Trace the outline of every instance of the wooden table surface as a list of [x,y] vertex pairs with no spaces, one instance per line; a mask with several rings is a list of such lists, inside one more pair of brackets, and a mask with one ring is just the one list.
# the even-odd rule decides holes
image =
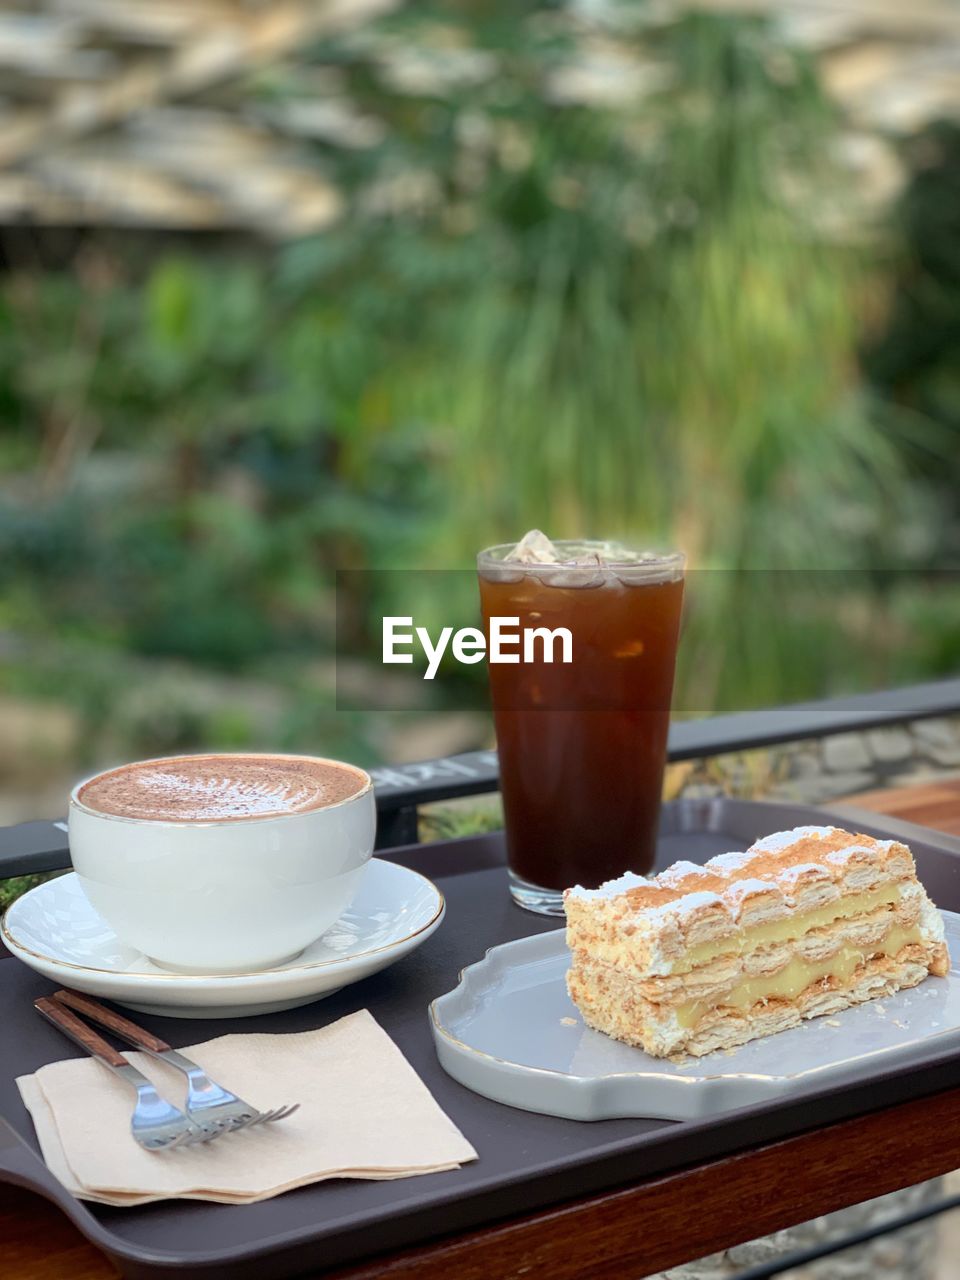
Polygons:
[[[513,1280],[536,1272],[558,1280],[621,1280],[624,1275],[644,1275],[845,1206],[951,1171],[960,1164],[955,1135],[960,1131],[960,1088],[633,1185],[510,1221],[336,1273],[339,1280]],[[115,1280],[117,1271],[61,1214],[36,1195],[0,1185],[0,1271],[6,1280]],[[843,802],[960,835],[960,777],[950,780],[845,798]],[[816,1169],[816,1177],[796,1179],[796,1169]]]

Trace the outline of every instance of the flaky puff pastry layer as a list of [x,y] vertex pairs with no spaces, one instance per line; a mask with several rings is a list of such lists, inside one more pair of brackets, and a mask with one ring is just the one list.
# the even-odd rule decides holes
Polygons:
[[[573,952],[568,988],[588,1024],[657,1055],[710,1052],[794,1025],[800,1020],[915,984],[929,973],[944,975],[950,967],[941,918],[917,879],[912,856],[907,846],[829,827],[806,827],[765,837],[743,853],[722,855],[701,866],[681,862],[651,880],[629,874],[596,890],[572,889],[565,894],[568,944]],[[804,964],[814,964],[810,989],[791,993],[789,1000],[769,996],[743,1007],[759,976],[802,973]],[[845,957],[832,974],[830,956]]]
[[679,1023],[674,1007],[653,1004],[643,998],[627,974],[605,966],[574,962],[567,975],[568,991],[587,1025],[626,1043],[638,1046],[654,1057],[697,1056],[728,1048],[799,1025],[804,1019],[836,1013],[846,1008],[917,985],[929,975],[930,954],[927,948],[905,947],[897,957],[879,955],[863,962],[849,982],[842,984],[833,979],[818,980],[793,999],[769,999],[745,1009],[717,1005],[706,1010],[692,1027]]

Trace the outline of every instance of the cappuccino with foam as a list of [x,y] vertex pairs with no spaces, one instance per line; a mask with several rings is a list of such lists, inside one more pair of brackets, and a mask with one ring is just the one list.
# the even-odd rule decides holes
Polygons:
[[308,757],[261,754],[213,754],[167,758],[133,763],[99,774],[79,788],[78,803],[101,814],[146,821],[195,822],[237,821],[297,814],[338,804],[359,792],[368,782],[365,774],[349,765]]

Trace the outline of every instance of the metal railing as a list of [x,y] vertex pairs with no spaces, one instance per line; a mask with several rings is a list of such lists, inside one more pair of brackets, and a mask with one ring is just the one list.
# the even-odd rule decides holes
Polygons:
[[[694,759],[926,718],[960,713],[960,677],[884,691],[725,715],[707,719],[675,722],[670,729],[668,756],[671,761]],[[495,751],[478,751],[404,765],[373,768],[378,816],[378,850],[417,842],[417,810],[421,804],[496,791],[500,782]],[[0,829],[0,878],[60,869],[69,865],[65,822],[60,820],[25,823]]]

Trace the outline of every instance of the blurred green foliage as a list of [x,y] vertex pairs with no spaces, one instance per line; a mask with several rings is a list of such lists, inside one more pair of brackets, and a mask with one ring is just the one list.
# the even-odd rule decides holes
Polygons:
[[[864,344],[864,363],[867,374],[884,399],[885,412],[923,441],[927,438],[926,423],[940,423],[950,444],[944,452],[933,450],[923,458],[922,473],[926,488],[955,513],[960,471],[960,279],[960,126],[954,121],[934,121],[909,139],[902,150],[911,177],[893,215],[894,232],[891,250],[883,264],[892,281],[892,300],[884,324]],[[943,559],[960,554],[960,532],[956,520],[945,520],[938,543]]]
[[[749,574],[702,574],[689,604],[680,699],[698,711],[779,701],[950,670],[960,658],[956,613],[917,572],[950,563],[944,531],[958,527],[955,490],[937,479],[959,429],[947,351],[906,355],[931,323],[955,344],[960,276],[934,258],[955,253],[955,213],[932,214],[922,174],[909,190],[902,225],[873,240],[831,227],[827,213],[847,181],[831,159],[839,125],[810,63],[760,19],[697,14],[662,23],[647,4],[627,6],[598,34],[564,6],[493,3],[404,9],[365,32],[322,43],[311,54],[354,115],[377,125],[364,147],[317,143],[317,158],[344,193],[348,214],[324,235],[273,249],[210,244],[160,246],[146,263],[103,236],[85,241],[67,270],[13,269],[0,286],[0,626],[18,641],[7,661],[14,686],[81,705],[92,754],[106,735],[131,753],[273,737],[281,746],[337,739],[366,759],[378,755],[378,725],[332,717],[332,693],[315,666],[332,649],[334,568],[468,565],[474,550],[540,524],[556,536],[612,534],[682,546],[699,568],[857,569],[857,588],[825,575],[804,610],[752,590]],[[191,692],[143,700],[149,666],[124,666],[119,657],[196,665],[281,687],[285,709],[269,728],[243,705],[209,708]],[[638,93],[615,102],[584,104],[570,88],[570,70],[591,40],[614,42]],[[899,291],[887,337],[867,331],[868,303],[888,276]],[[292,69],[261,72],[255,87],[268,107],[304,92]],[[894,257],[913,237],[923,245],[922,287],[912,291]],[[342,600],[361,628],[390,601]],[[902,588],[868,575],[875,569],[901,570]],[[870,381],[860,373],[860,351],[871,343]],[[922,623],[923,651],[907,642]]]
[[29,890],[61,873],[53,873],[51,874],[40,874],[15,877],[0,881],[0,912],[4,911],[14,900]]

